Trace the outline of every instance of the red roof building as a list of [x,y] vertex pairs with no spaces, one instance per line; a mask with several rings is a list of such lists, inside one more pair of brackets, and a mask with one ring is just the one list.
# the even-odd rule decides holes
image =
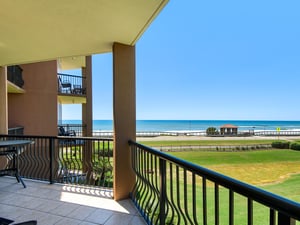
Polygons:
[[237,135],[238,133],[238,127],[231,124],[226,124],[220,127],[220,134],[223,135]]

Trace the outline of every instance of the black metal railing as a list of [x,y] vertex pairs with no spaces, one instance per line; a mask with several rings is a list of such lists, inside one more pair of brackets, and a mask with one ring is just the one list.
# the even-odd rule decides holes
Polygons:
[[7,78],[8,80],[21,88],[23,87],[24,83],[24,81],[22,75],[22,71],[23,71],[21,67],[17,65],[13,66],[7,66]]
[[71,75],[67,74],[58,73],[58,93],[63,94],[83,95],[87,94],[86,93],[85,80],[86,78],[82,76]]
[[[85,185],[89,185],[105,187],[112,187],[113,173],[112,175],[113,163],[113,143],[112,139],[87,138],[69,137],[30,136],[16,135],[0,135],[0,140],[9,140],[14,139],[33,140],[35,143],[28,146],[22,152],[19,157],[20,174],[22,177],[39,180],[47,181],[51,183],[67,183]],[[12,166],[8,163],[7,167]]]
[[82,124],[59,124],[58,127],[58,136],[75,136],[80,137],[84,136],[83,134],[84,130],[86,127],[86,125]]
[[8,129],[8,134],[11,135],[23,135],[24,129],[24,127],[20,126],[18,127],[12,127]]
[[300,131],[298,130],[282,130],[280,131],[263,131],[255,132],[255,135],[258,136],[298,136],[300,135]]
[[300,220],[300,204],[231,178],[167,154],[129,140],[131,148],[132,156],[132,165],[136,175],[136,184],[131,194],[132,199],[146,220],[148,224],[173,224],[213,224],[217,225],[222,224],[246,224],[251,225],[255,224],[262,225],[266,224],[271,225],[291,225]]

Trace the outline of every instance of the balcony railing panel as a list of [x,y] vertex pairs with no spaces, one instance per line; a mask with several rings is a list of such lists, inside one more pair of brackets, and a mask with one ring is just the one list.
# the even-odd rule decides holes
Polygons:
[[22,88],[24,84],[24,81],[22,75],[22,71],[23,71],[21,67],[17,65],[13,66],[8,66],[7,69],[7,79],[11,82],[18,86],[18,87]]
[[61,94],[83,95],[85,95],[86,94],[85,81],[86,78],[82,76],[71,75],[67,74],[58,73],[58,93]]
[[231,178],[183,160],[134,142],[130,141],[132,156],[132,165],[136,175],[136,184],[131,194],[131,197],[148,223],[149,224],[216,224],[246,224],[251,225],[255,224],[262,225],[266,224],[291,225],[300,220],[300,204]]
[[58,127],[58,136],[75,136],[80,137],[84,136],[83,133],[83,132],[86,127],[86,125],[80,124],[59,124]]
[[8,129],[8,134],[11,135],[23,135],[24,129],[24,127],[12,127]]
[[[0,135],[0,140],[22,139],[34,141],[34,143],[26,147],[19,157],[20,162],[19,164],[21,176],[27,178],[53,182],[85,185],[89,185],[105,187],[112,187],[112,170],[113,160],[112,156],[113,148],[113,143],[112,139],[65,137],[33,136],[15,135]],[[11,166],[9,161],[7,167]]]

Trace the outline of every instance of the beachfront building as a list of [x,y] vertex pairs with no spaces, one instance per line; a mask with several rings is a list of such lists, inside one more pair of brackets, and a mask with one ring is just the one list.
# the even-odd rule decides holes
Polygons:
[[238,134],[238,127],[234,125],[230,124],[224,124],[226,125],[222,125],[220,128],[220,134],[223,135],[233,135],[233,136]]
[[[245,219],[252,225],[253,213],[253,203],[260,203],[269,213],[270,225],[278,218],[278,225],[292,224],[293,218],[300,220],[300,206],[229,178],[142,145],[136,142],[135,45],[144,32],[169,1],[158,0],[70,1],[36,1],[16,1],[6,0],[1,2],[0,39],[0,139],[19,138],[34,139],[35,143],[24,151],[20,153],[23,159],[21,167],[27,178],[45,180],[54,183],[58,178],[66,182],[76,182],[81,185],[87,180],[90,186],[101,180],[110,167],[111,159],[100,161],[100,159],[113,155],[113,199],[118,200],[131,198],[147,222],[151,224],[178,224],[182,221],[186,224],[207,224],[208,211],[213,215],[216,225],[222,215],[219,211],[226,208],[230,224],[234,224],[234,196],[239,195],[245,196],[247,208]],[[91,55],[111,52],[113,57],[113,112],[114,134],[113,140],[104,140],[93,138],[59,138],[57,128],[60,104],[82,104],[82,112],[87,137],[92,129],[91,123],[92,119],[92,68]],[[26,190],[11,189],[9,193],[0,195],[0,207],[7,213],[20,205],[13,202],[22,204],[21,213],[33,216],[46,216],[44,221],[50,224],[49,217],[63,220],[62,216],[69,216],[69,225],[74,217],[83,216],[81,211],[77,211],[84,202],[76,199],[82,189],[72,186],[67,191],[42,184],[42,192],[32,186]],[[132,208],[123,211],[117,215],[118,221],[110,221],[112,213],[119,209],[112,207],[107,210],[91,210],[86,217],[93,217],[94,224],[135,224],[132,220],[127,221],[122,218],[132,212]],[[78,81],[72,81],[63,74],[64,69],[81,68],[82,73]],[[22,75],[21,82],[15,82],[8,79],[12,70],[18,70]],[[23,136],[6,135],[10,128],[22,127]],[[49,209],[52,198],[65,200],[64,204]],[[214,209],[207,211],[207,198],[214,196],[209,202],[214,202]],[[1,191],[13,185],[11,181],[1,183]],[[220,197],[220,189],[229,193],[228,201]],[[65,206],[74,212],[66,215],[60,209]],[[98,200],[93,200],[94,207],[103,207],[108,201],[98,205]],[[91,224],[82,217],[76,224]],[[207,195],[207,188],[213,188],[211,194]],[[113,154],[108,147],[113,142]],[[43,199],[44,209],[38,208]],[[92,194],[97,195],[97,190],[91,190]],[[71,190],[77,193],[70,197]],[[68,167],[77,164],[72,170]],[[226,202],[226,207],[219,206]],[[57,192],[51,196],[52,190]],[[55,210],[59,215],[54,215]],[[102,152],[94,152],[102,149]]]
[[[57,135],[57,124],[61,115],[61,104],[82,104],[82,119],[84,125],[81,134],[85,136],[91,136],[92,132],[92,107],[91,103],[92,97],[91,88],[85,88],[91,85],[91,56],[87,57],[76,57],[81,59],[81,61],[78,60],[72,64],[67,62],[68,58],[61,59],[43,62],[15,65],[7,67],[7,92],[8,132],[13,133],[29,135],[47,135],[52,136]],[[67,68],[78,68],[82,70],[83,76],[75,76],[59,73],[57,72]]]

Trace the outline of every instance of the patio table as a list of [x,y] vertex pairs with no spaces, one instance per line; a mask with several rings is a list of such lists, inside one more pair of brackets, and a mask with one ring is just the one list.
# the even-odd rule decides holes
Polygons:
[[20,153],[24,151],[26,145],[28,145],[34,143],[32,140],[6,140],[4,141],[0,141],[0,156],[4,156],[9,160],[13,159],[12,164],[13,164],[11,168],[8,168],[0,170],[0,176],[10,175],[11,172],[13,172],[19,184],[21,182],[24,188],[26,188],[26,186],[24,182],[19,174],[19,157]]

